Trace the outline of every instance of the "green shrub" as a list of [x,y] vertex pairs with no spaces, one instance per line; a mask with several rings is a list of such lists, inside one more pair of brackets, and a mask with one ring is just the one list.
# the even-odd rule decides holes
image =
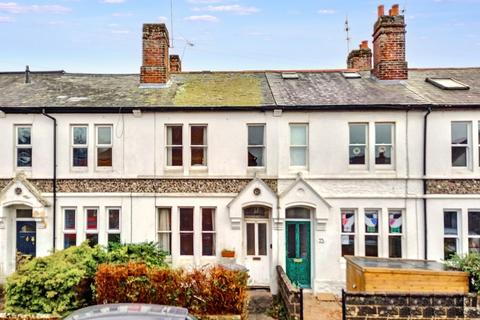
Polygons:
[[105,258],[103,262],[108,263],[117,263],[124,264],[130,262],[141,262],[145,264],[149,267],[166,267],[167,263],[165,261],[166,253],[159,248],[155,243],[149,242],[150,243],[130,244],[126,244],[110,243]]
[[445,262],[448,267],[452,269],[468,272],[471,277],[472,284],[476,291],[480,293],[480,253],[470,253],[464,256],[454,255],[450,259]]
[[18,271],[6,279],[6,312],[33,314],[34,313],[62,314],[68,311],[86,306],[92,302],[91,283],[98,266],[98,262],[104,254],[99,247],[92,248],[86,243],[79,246],[60,251],[46,257],[36,258],[20,266]]
[[158,249],[154,243],[132,244],[112,244],[108,251],[100,246],[90,247],[86,241],[80,246],[58,251],[51,255],[46,257],[35,258],[21,265],[18,270],[7,279],[6,294],[6,312],[29,314],[40,313],[62,315],[79,308],[93,304],[95,295],[94,276],[99,265],[106,262],[115,264],[133,261],[143,261],[149,266],[166,266],[165,259],[165,253]]

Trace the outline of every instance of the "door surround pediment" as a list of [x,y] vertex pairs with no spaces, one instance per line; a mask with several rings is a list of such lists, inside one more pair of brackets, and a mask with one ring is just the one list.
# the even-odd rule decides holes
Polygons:
[[19,172],[0,192],[0,229],[5,227],[6,212],[8,212],[6,208],[14,206],[23,206],[32,208],[34,220],[38,222],[40,228],[46,228],[46,212],[45,208],[50,207],[50,203],[44,198],[39,190],[30,182],[28,180],[24,172]]
[[298,177],[294,182],[279,195],[279,205],[282,209],[280,212],[280,219],[285,220],[285,215],[286,209],[294,207],[305,207],[314,210],[314,219],[316,222],[316,229],[319,231],[325,231],[332,206],[306,181],[302,177]]

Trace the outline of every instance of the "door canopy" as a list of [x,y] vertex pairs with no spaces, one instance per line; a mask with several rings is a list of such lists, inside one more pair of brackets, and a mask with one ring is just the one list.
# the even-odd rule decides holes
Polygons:
[[267,207],[271,209],[277,208],[277,197],[274,191],[271,190],[265,182],[258,178],[255,178],[247,184],[243,190],[228,204],[229,215],[232,229],[240,229],[242,218],[244,208],[257,206],[262,207]]
[[12,206],[26,206],[32,208],[34,218],[41,223],[39,227],[45,227],[46,221],[46,212],[45,208],[50,206],[50,203],[42,196],[40,191],[31,183],[27,180],[26,176],[22,171],[16,175],[16,177],[9,182],[5,188],[0,191],[0,228],[4,227],[4,223],[6,212],[5,208]]
[[279,195],[280,219],[285,219],[286,209],[294,207],[304,207],[314,211],[314,218],[316,222],[316,227],[318,231],[324,231],[329,217],[331,206],[311,185],[306,182],[303,178],[299,177],[286,189]]

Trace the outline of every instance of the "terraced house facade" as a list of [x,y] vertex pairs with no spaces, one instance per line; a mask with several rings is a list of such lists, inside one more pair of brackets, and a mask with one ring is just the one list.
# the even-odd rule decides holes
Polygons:
[[169,54],[169,33],[163,24],[145,24],[143,31],[143,64],[140,75],[75,74],[60,72],[0,73],[0,275],[4,277],[15,270],[17,255],[45,255],[54,249],[62,249],[88,240],[92,243],[155,241],[168,252],[173,266],[199,266],[226,261],[221,256],[223,249],[234,251],[236,262],[249,268],[251,286],[265,286],[276,292],[275,266],[282,265],[293,282],[318,292],[339,290],[343,285],[346,255],[442,260],[453,252],[464,253],[480,248],[480,69],[409,69],[405,57],[405,21],[395,5],[386,16],[381,6],[374,28],[373,53],[366,42],[348,56],[349,69],[308,71],[182,72],[180,58]]

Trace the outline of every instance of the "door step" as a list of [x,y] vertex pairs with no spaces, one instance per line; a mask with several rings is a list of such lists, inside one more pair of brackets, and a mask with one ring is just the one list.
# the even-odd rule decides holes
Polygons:
[[255,314],[266,313],[268,309],[272,306],[273,301],[273,297],[269,290],[265,289],[261,289],[257,288],[258,289],[251,289],[248,291],[249,297],[249,301],[248,310],[250,314]]

